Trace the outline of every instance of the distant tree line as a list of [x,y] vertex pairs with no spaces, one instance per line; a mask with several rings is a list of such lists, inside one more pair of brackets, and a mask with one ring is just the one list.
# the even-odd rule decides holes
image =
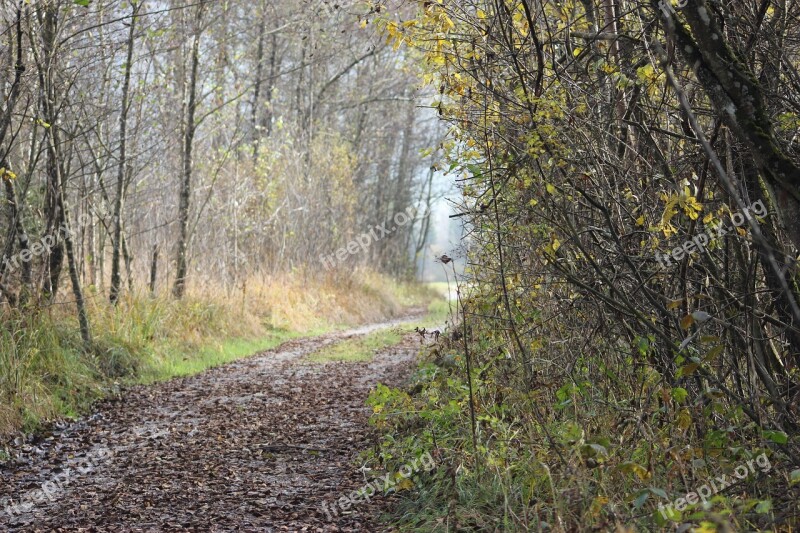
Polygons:
[[3,3],[0,22],[0,169],[4,199],[0,216],[0,293],[6,307],[42,306],[62,298],[76,304],[86,342],[90,337],[85,298],[102,297],[115,304],[127,291],[150,288],[182,297],[189,279],[214,279],[223,284],[241,283],[247,276],[299,267],[324,271],[318,257],[331,254],[364,231],[413,206],[416,217],[409,230],[392,234],[349,260],[344,271],[362,263],[403,276],[413,275],[413,257],[428,234],[431,172],[420,150],[434,143],[437,127],[415,101],[417,78],[406,57],[360,24],[369,11],[354,4],[306,0],[232,1],[135,0],[127,2],[99,0],[35,0]]

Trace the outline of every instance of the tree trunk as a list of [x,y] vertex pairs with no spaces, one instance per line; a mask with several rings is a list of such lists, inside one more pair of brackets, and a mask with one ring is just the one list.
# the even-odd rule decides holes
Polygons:
[[251,119],[251,124],[253,139],[253,165],[255,166],[258,160],[260,140],[262,135],[259,129],[258,115],[262,80],[263,67],[264,45],[267,18],[266,13],[266,6],[262,6],[263,11],[259,31],[256,62],[256,78],[254,88]]
[[675,13],[657,7],[658,1],[651,1],[662,15],[668,30],[675,39],[688,64],[693,66],[699,80],[721,118],[740,140],[749,145],[754,160],[769,185],[775,189],[782,217],[786,223],[786,229],[795,245],[800,248],[800,167],[786,155],[776,138],[764,97],[764,91],[754,75],[724,39],[725,33],[717,24],[705,0],[692,0],[681,10],[691,29],[691,34],[676,18]]
[[151,262],[150,269],[150,277],[149,288],[151,295],[155,295],[157,279],[158,253],[158,245],[153,245]]
[[188,90],[188,99],[184,127],[183,152],[183,173],[179,199],[179,238],[177,248],[177,265],[176,278],[173,290],[174,297],[179,299],[184,296],[187,271],[187,254],[188,242],[190,237],[188,233],[192,175],[192,154],[193,142],[196,129],[195,119],[196,107],[196,92],[199,58],[199,44],[201,35],[202,5],[197,9],[196,26],[192,44],[190,76]]
[[114,233],[112,241],[112,261],[111,270],[110,301],[114,306],[118,301],[121,285],[122,219],[122,215],[126,185],[126,166],[127,118],[129,107],[129,99],[131,72],[137,15],[139,4],[132,2],[132,16],[130,20],[126,60],[121,99],[120,126],[120,143],[115,202],[113,215]]
[[[46,292],[51,299],[55,296],[64,253],[66,252],[69,273],[78,314],[80,333],[86,350],[90,349],[92,343],[90,328],[73,247],[73,231],[70,227],[65,193],[66,187],[66,180],[61,151],[62,146],[60,137],[56,81],[53,76],[57,71],[57,48],[58,10],[56,5],[46,5],[41,22],[43,45],[42,55],[37,55],[37,67],[42,90],[42,106],[44,119],[48,124],[46,131],[48,162],[47,160],[48,173],[49,221],[52,237],[55,243],[50,258],[50,275]],[[35,55],[36,47],[32,47]]]
[[[29,240],[22,223],[21,212],[13,183],[9,177],[2,175],[0,179],[4,183],[6,198],[10,208],[9,215],[9,234],[3,255],[3,261],[0,265],[0,279],[4,275],[6,267],[6,260],[12,253],[14,240],[18,239],[21,254],[29,250]],[[10,53],[16,52],[15,73],[6,105],[5,113],[0,118],[0,145],[1,147],[12,120],[12,115],[19,95],[21,78],[25,69],[22,59],[22,39],[21,8],[17,8],[15,32],[16,42],[10,37]],[[22,262],[22,289],[18,303],[24,303],[25,295],[32,281],[30,262]],[[8,153],[3,153],[0,159],[0,167],[7,170],[11,167],[6,158]],[[17,303],[9,298],[9,302],[13,305]]]

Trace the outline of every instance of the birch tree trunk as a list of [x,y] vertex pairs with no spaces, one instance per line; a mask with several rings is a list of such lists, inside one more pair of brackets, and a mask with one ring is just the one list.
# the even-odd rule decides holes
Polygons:
[[188,91],[184,128],[183,151],[183,172],[179,198],[179,210],[178,214],[179,234],[177,246],[176,277],[173,289],[173,296],[179,299],[184,297],[187,272],[187,252],[189,237],[189,218],[192,178],[192,155],[193,143],[196,129],[195,118],[197,102],[196,95],[199,59],[199,46],[201,35],[202,12],[203,6],[199,6],[197,10],[194,33],[192,44],[190,74],[188,82]]
[[122,219],[125,192],[127,156],[126,152],[127,132],[127,119],[129,107],[129,99],[131,72],[137,15],[139,4],[132,1],[132,15],[130,21],[127,45],[127,52],[122,92],[120,118],[119,124],[120,130],[120,143],[115,202],[113,215],[114,233],[112,241],[112,257],[110,295],[110,302],[115,305],[118,301],[121,287],[121,277]]

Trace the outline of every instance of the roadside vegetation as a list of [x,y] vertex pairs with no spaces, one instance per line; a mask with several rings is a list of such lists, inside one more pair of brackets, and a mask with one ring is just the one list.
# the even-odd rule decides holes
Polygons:
[[420,152],[440,135],[413,97],[416,78],[399,51],[359,26],[363,4],[284,0],[264,2],[67,0],[5,2],[0,5],[0,295],[0,441],[60,415],[82,413],[91,402],[130,383],[149,382],[192,373],[298,336],[396,316],[403,308],[428,302],[419,290],[391,280],[412,280],[434,232],[430,218],[439,193],[433,189],[432,155]]
[[9,313],[0,327],[0,440],[6,440],[19,432],[29,432],[43,422],[64,416],[76,416],[86,411],[94,400],[119,392],[123,386],[139,383],[150,383],[187,375],[271,348],[289,339],[397,317],[411,308],[428,305],[438,294],[422,285],[397,282],[386,276],[360,271],[358,275],[315,278],[300,274],[252,279],[242,288],[229,292],[203,283],[202,293],[191,288],[183,300],[146,295],[126,295],[117,306],[111,306],[103,299],[90,300],[89,312],[97,330],[92,351],[84,351],[76,322],[70,313],[57,307],[21,315]]
[[[373,422],[384,438],[372,457],[390,471],[408,458],[430,451],[439,465],[434,475],[419,476],[389,520],[407,531],[795,531],[800,523],[800,327],[797,257],[800,154],[797,146],[800,56],[797,2],[623,1],[442,0],[415,3],[415,16],[388,9],[372,21],[392,42],[418,57],[423,79],[439,93],[431,103],[450,128],[445,167],[463,192],[457,215],[468,229],[468,271],[456,279],[461,289],[453,326],[430,351],[409,388],[377,390],[372,396]],[[442,257],[443,266],[453,281],[450,257]]]
[[376,351],[396,345],[402,340],[402,334],[394,328],[371,333],[359,338],[346,340],[340,343],[322,349],[307,358],[313,362],[369,362]]
[[324,348],[309,356],[308,359],[313,362],[327,362],[331,361],[350,362],[368,362],[372,360],[375,353],[386,350],[400,343],[408,335],[419,332],[420,328],[433,331],[437,327],[443,328],[447,315],[447,302],[437,290],[436,284],[425,284],[431,292],[429,296],[435,298],[428,304],[426,314],[412,324],[399,325],[388,329],[383,329],[353,339],[349,339]]

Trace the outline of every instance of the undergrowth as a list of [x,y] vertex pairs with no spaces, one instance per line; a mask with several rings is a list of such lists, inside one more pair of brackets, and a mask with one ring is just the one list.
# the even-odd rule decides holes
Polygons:
[[[741,408],[712,398],[691,403],[683,388],[666,386],[642,363],[644,344],[630,347],[629,364],[607,369],[602,351],[582,357],[575,369],[554,368],[544,353],[532,365],[532,383],[519,379],[518,362],[492,340],[497,330],[486,321],[470,320],[468,329],[472,374],[470,393],[461,325],[450,330],[437,344],[426,349],[426,356],[407,387],[396,389],[380,386],[371,394],[372,423],[383,437],[371,456],[385,471],[393,471],[410,458],[429,451],[437,461],[436,471],[416,477],[414,488],[403,492],[392,515],[385,518],[402,531],[673,531],[683,522],[696,531],[773,530],[771,524],[791,522],[797,514],[800,473],[781,449],[788,436],[779,432],[761,430],[744,416]],[[473,434],[470,402],[474,409],[475,425]],[[703,502],[696,494],[710,492]],[[723,475],[730,486],[717,482]]]
[[64,416],[75,416],[86,411],[95,400],[115,393],[124,385],[147,383],[192,374],[223,363],[271,348],[293,337],[315,334],[397,316],[409,307],[425,305],[435,296],[429,289],[414,284],[400,283],[378,274],[366,273],[333,276],[323,279],[298,273],[282,276],[255,276],[233,290],[220,287],[208,280],[191,287],[186,298],[178,302],[167,296],[128,293],[115,308],[109,305],[100,291],[89,290],[89,307],[93,336],[91,351],[84,350],[69,301],[40,309],[4,310],[0,333],[0,443],[21,432],[31,432],[43,422]]

